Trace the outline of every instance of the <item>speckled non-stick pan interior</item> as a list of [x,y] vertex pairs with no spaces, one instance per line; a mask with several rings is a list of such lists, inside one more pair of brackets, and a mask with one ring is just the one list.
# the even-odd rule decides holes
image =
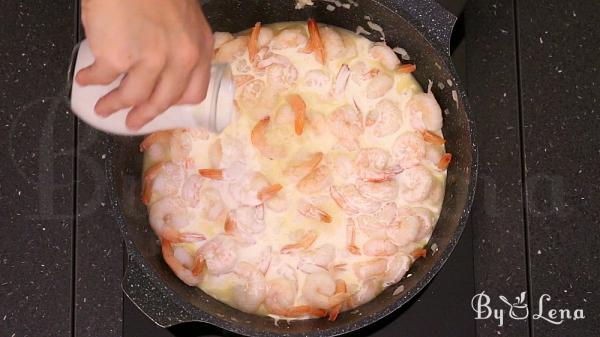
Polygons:
[[[148,224],[146,210],[139,199],[142,156],[137,149],[141,138],[115,137],[110,147],[107,169],[115,218],[121,226],[129,254],[127,271],[123,284],[124,291],[140,309],[159,325],[168,326],[187,321],[204,321],[240,334],[262,336],[288,335],[305,336],[335,335],[354,330],[378,320],[404,304],[427,284],[442,266],[458,241],[467,220],[474,189],[476,172],[476,156],[473,131],[465,98],[446,49],[453,17],[432,2],[420,0],[402,1],[359,1],[360,5],[350,9],[338,8],[332,12],[327,10],[324,1],[315,1],[316,5],[300,10],[294,10],[294,1],[236,0],[205,1],[204,9],[214,30],[234,32],[247,29],[259,20],[265,24],[283,21],[303,21],[312,16],[319,22],[335,25],[354,31],[358,25],[367,27],[365,15],[384,28],[388,45],[404,47],[417,64],[416,78],[425,89],[429,80],[446,84],[444,89],[433,86],[434,94],[445,112],[443,132],[447,141],[447,150],[453,154],[453,161],[449,169],[443,209],[430,243],[435,243],[440,251],[417,261],[411,269],[412,277],[400,281],[405,290],[395,297],[392,293],[397,286],[391,286],[375,299],[360,307],[357,313],[343,312],[335,322],[319,319],[274,323],[273,319],[244,313],[219,302],[196,288],[189,287],[178,280],[163,261],[157,239]],[[377,40],[380,36],[374,32],[372,39]],[[451,80],[453,85],[449,86],[447,80]]]

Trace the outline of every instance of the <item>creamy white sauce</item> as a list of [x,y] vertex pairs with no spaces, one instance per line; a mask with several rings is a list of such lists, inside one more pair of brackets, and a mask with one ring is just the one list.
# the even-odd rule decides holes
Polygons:
[[[296,242],[306,231],[315,231],[319,235],[310,250],[326,244],[334,245],[336,252],[335,259],[331,265],[346,264],[346,269],[337,271],[334,278],[346,281],[349,292],[359,292],[364,283],[356,277],[352,264],[371,260],[375,257],[350,254],[346,247],[346,226],[348,216],[330,196],[328,188],[317,194],[308,196],[301,193],[295,188],[297,180],[282,174],[290,159],[297,153],[323,152],[326,157],[345,156],[354,159],[357,152],[350,152],[336,148],[338,140],[332,133],[317,134],[311,126],[305,127],[304,132],[300,137],[295,134],[293,124],[280,126],[278,134],[269,133],[269,140],[276,144],[285,144],[287,155],[284,159],[272,160],[261,155],[250,143],[250,133],[258,120],[253,113],[242,109],[234,114],[233,122],[219,135],[212,135],[206,140],[195,141],[189,156],[194,161],[185,169],[188,176],[197,173],[198,169],[214,168],[208,155],[217,140],[225,144],[238,143],[241,147],[241,153],[223,160],[234,161],[239,158],[244,166],[242,170],[262,172],[271,183],[278,183],[284,186],[278,195],[285,196],[287,209],[279,214],[268,207],[264,207],[266,227],[263,232],[252,237],[257,244],[240,244],[238,248],[238,263],[243,260],[257,266],[264,257],[265,247],[271,247],[272,259],[265,276],[266,281],[282,276],[279,272],[280,266],[289,265],[296,270],[302,254],[281,254],[280,250],[284,245]],[[386,69],[368,54],[373,42],[352,32],[337,28],[331,27],[343,37],[346,51],[340,58],[320,64],[313,55],[302,52],[304,46],[272,51],[288,58],[298,71],[298,78],[294,86],[280,93],[276,107],[270,115],[273,124],[276,111],[286,104],[284,97],[292,93],[300,93],[306,104],[308,119],[312,121],[317,114],[327,117],[340,106],[357,104],[364,117],[382,99],[391,99],[402,111],[403,122],[398,131],[384,137],[378,137],[367,127],[359,139],[361,148],[378,147],[389,151],[399,135],[415,130],[411,125],[405,109],[413,94],[424,92],[412,75]],[[350,78],[343,96],[334,100],[329,91],[315,92],[305,86],[306,73],[317,69],[328,73],[332,85],[341,66],[347,63],[351,68],[359,62],[364,62],[368,67],[377,68],[380,72],[392,77],[395,85],[380,99],[368,99],[365,92],[368,81],[359,84]],[[216,276],[204,271],[204,277],[199,287],[208,294],[234,307],[238,307],[232,291],[234,287],[243,285],[243,280],[233,273]],[[190,225],[180,231],[202,233],[209,239],[223,232],[224,225],[222,220],[215,222],[206,219],[198,208],[187,207]],[[311,200],[313,204],[329,214],[334,220],[330,223],[323,223],[300,215],[297,210],[300,200]],[[442,200],[407,203],[400,196],[396,202],[398,206],[423,207],[432,211],[434,225],[439,216]],[[280,23],[267,26],[274,31],[275,36],[284,29],[299,29],[308,37],[306,23]],[[296,273],[298,284],[294,306],[307,304],[302,295],[306,274],[298,269]],[[438,170],[433,163],[424,163],[443,192],[447,172]],[[220,192],[223,199],[231,198],[229,182],[209,181]],[[429,236],[424,241],[415,243],[399,248],[399,254],[409,255],[416,247],[421,247],[428,241]],[[354,183],[333,171],[333,186]],[[356,245],[361,248],[369,238],[356,227]],[[205,243],[201,242],[192,244],[178,244],[192,253]],[[233,76],[251,74],[257,77],[263,76],[255,71],[241,73],[233,66]],[[243,60],[250,64],[247,50],[235,62]],[[269,314],[263,304],[256,313],[264,315]],[[146,168],[153,164],[153,160],[146,156]],[[303,1],[298,4],[310,4],[310,1]],[[234,201],[225,202],[233,206]],[[442,130],[432,130],[440,134]]]

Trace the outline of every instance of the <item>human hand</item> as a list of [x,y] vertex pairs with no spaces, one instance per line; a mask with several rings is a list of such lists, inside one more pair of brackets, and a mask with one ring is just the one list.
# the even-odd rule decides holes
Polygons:
[[95,58],[95,63],[77,73],[76,80],[81,85],[99,84],[104,85],[111,83],[121,74],[126,74],[120,85],[98,101],[95,107],[96,113],[102,116],[108,116],[122,108],[133,107],[126,117],[126,124],[129,129],[137,130],[174,104],[194,104],[204,100],[208,86],[213,48],[213,37],[211,29],[203,13],[197,0],[82,0],[82,20],[86,35]]

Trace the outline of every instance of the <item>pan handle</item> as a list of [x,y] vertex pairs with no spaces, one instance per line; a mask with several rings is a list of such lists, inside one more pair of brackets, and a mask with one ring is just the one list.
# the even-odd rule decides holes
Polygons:
[[427,35],[431,41],[435,41],[439,49],[446,54],[450,56],[450,43],[452,33],[457,17],[442,7],[437,1],[431,0],[396,0],[399,6],[405,10],[414,20],[418,29]]
[[151,272],[148,269],[148,267],[138,263],[138,259],[132,257],[132,252],[128,246],[128,258],[126,271],[122,283],[122,287],[123,291],[136,307],[142,311],[149,319],[162,328],[166,328],[181,323],[189,321],[199,321],[197,317],[193,318],[177,303],[173,294],[161,283],[152,280]]

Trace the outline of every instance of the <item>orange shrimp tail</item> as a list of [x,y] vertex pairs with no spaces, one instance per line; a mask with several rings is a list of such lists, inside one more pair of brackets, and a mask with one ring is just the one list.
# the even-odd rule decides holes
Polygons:
[[359,248],[355,245],[348,245],[347,248],[350,253],[354,255],[361,255],[361,253],[360,248]]
[[332,221],[333,220],[331,215],[330,215],[326,212],[319,209],[319,216],[321,221],[325,223],[331,223]]
[[167,140],[170,135],[171,135],[171,131],[160,131],[153,133],[148,136],[140,143],[139,148],[139,152],[143,152],[147,150],[154,144],[158,142]]
[[[335,295],[345,294],[347,291],[347,289],[345,281],[341,279],[337,279],[335,283],[336,283],[336,286]],[[343,302],[333,307],[330,311],[328,320],[331,321],[335,321],[337,318],[340,312],[343,305]]]
[[265,133],[270,121],[270,117],[268,116],[259,121],[252,130],[251,133],[251,143],[255,146],[260,146],[265,143],[264,142],[264,137]]
[[296,250],[305,249],[309,248],[314,242],[317,238],[317,234],[314,232],[309,232],[298,242],[297,243],[285,245],[281,250],[282,255],[283,254],[287,254],[292,252]]
[[286,309],[284,313],[284,316],[288,316],[290,317],[302,315],[308,315],[316,317],[323,317],[327,316],[327,311],[323,309],[314,308],[306,305],[300,305],[302,306],[297,306]]
[[423,257],[423,258],[426,257],[427,253],[427,250],[423,248],[419,248],[421,249],[415,249],[412,253],[411,251],[411,256],[416,259]]
[[322,39],[321,38],[319,30],[318,25],[315,19],[309,18],[307,23],[309,34],[309,40],[303,52],[310,53],[315,53],[316,58],[319,63],[324,64],[325,60],[325,51]]
[[236,227],[236,223],[234,219],[229,215],[227,215],[224,225],[224,231],[225,233],[230,235],[234,233]]
[[261,22],[257,22],[253,28],[248,43],[249,60],[253,63],[259,50],[258,41],[258,39],[261,27]]
[[446,170],[449,166],[450,163],[452,159],[452,154],[450,153],[445,153],[440,160],[437,165],[437,167],[441,170]]
[[214,180],[223,180],[223,170],[221,169],[199,169],[197,173],[203,177]]
[[150,203],[152,196],[152,184],[153,180],[163,166],[165,162],[159,162],[150,167],[144,171],[141,198],[144,205],[148,205]]
[[441,137],[434,133],[430,131],[427,130],[422,132],[422,134],[424,141],[430,143],[434,145],[441,145],[445,144],[445,140]]
[[257,198],[262,202],[263,202],[272,198],[284,187],[282,185],[277,183],[266,187],[261,190],[257,193]]
[[200,250],[198,250],[194,258],[194,262],[192,268],[192,273],[195,277],[196,276],[200,275],[204,270],[205,264],[205,260],[203,256],[201,255]]
[[401,73],[411,73],[415,71],[416,71],[416,65],[414,64],[404,64],[398,67],[398,71]]
[[303,132],[305,121],[306,110],[306,106],[305,102],[300,95],[292,94],[287,97],[287,101],[291,106],[295,114],[295,131],[296,135],[301,135]]

